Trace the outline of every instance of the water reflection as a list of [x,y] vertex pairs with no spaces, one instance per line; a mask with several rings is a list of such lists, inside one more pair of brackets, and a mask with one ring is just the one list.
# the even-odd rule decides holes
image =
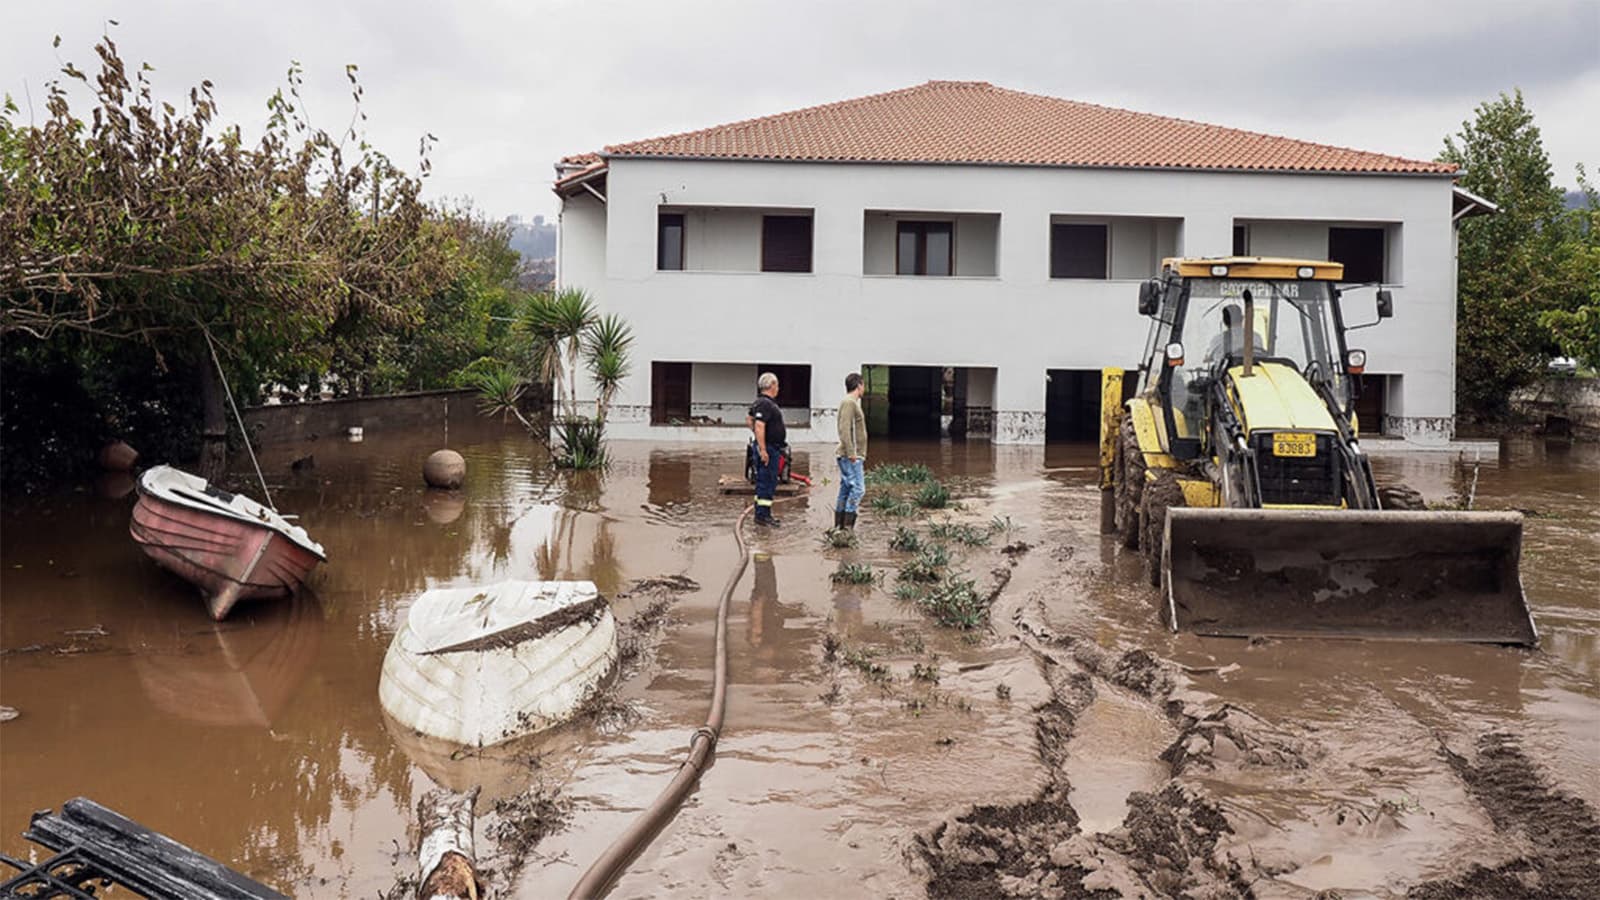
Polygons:
[[242,606],[231,620],[198,625],[153,617],[141,619],[132,635],[141,650],[132,662],[147,699],[162,713],[205,725],[272,727],[309,673],[318,655],[324,624],[316,598],[306,590],[289,599]]

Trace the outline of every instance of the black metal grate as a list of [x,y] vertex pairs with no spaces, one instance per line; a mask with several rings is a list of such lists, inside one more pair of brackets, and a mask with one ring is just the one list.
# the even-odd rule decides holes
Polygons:
[[1260,432],[1252,436],[1263,504],[1337,505],[1342,493],[1341,472],[1330,434],[1316,434],[1316,455],[1312,457],[1279,457],[1273,455],[1273,432]]
[[58,814],[46,809],[35,813],[22,837],[56,852],[48,859],[35,865],[0,854],[0,864],[19,871],[10,877],[0,870],[0,898],[96,898],[100,887],[116,886],[116,896],[135,896],[156,900],[285,900],[285,896],[166,836],[153,831],[84,797],[67,801]]

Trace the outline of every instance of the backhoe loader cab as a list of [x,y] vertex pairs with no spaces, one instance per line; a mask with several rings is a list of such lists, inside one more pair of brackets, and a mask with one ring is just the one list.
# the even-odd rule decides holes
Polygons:
[[[1382,512],[1371,468],[1357,438],[1354,397],[1367,355],[1347,346],[1338,262],[1248,257],[1165,260],[1161,276],[1140,285],[1139,311],[1152,318],[1134,398],[1120,407],[1122,370],[1106,370],[1103,379],[1102,457],[1102,530],[1117,533],[1127,547],[1142,549],[1152,583],[1163,585],[1170,624],[1205,634],[1430,638],[1528,644],[1536,640],[1518,577],[1520,515]],[[1378,320],[1392,315],[1392,296],[1377,292]]]

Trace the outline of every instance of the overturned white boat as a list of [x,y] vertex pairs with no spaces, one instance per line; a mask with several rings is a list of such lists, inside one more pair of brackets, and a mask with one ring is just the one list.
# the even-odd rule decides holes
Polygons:
[[416,599],[386,653],[378,690],[382,708],[399,724],[423,735],[463,744],[483,746],[546,729],[569,719],[600,686],[618,657],[616,621],[592,582],[542,582],[508,581],[490,586],[429,590]]

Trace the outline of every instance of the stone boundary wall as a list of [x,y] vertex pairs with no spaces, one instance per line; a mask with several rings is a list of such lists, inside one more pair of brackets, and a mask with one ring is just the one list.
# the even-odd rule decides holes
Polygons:
[[443,426],[447,415],[451,422],[465,422],[478,416],[476,390],[468,388],[259,406],[246,408],[243,417],[252,436],[260,445],[345,437],[350,427],[362,427],[367,438],[386,431]]
[[1568,376],[1547,378],[1537,384],[1513,393],[1511,402],[1513,414],[1549,435],[1569,434],[1581,440],[1600,441],[1600,378],[1581,378]]

